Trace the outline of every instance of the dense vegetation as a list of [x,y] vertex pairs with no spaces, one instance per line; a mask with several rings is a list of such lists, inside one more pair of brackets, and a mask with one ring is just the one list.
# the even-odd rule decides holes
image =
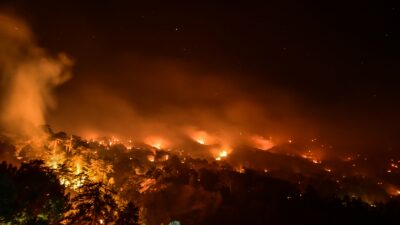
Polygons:
[[[69,137],[61,132],[51,136],[47,142],[39,147],[28,144],[17,146],[5,139],[0,142],[0,159],[7,160],[0,164],[0,224],[128,224],[167,224],[174,220],[184,224],[316,224],[397,224],[400,219],[400,197],[394,196],[383,202],[367,202],[356,196],[343,194],[346,189],[338,190],[339,185],[323,174],[317,174],[310,179],[299,173],[276,171],[263,171],[247,168],[237,168],[225,161],[210,161],[195,158],[175,152],[139,147],[129,150],[122,144],[103,145],[98,142],[88,142],[76,137]],[[361,184],[353,186],[364,190]]]
[[[215,203],[216,207],[209,213],[205,215],[192,209],[197,207],[197,211],[202,211],[201,205],[194,205],[178,218],[183,224],[346,224],[395,224],[400,218],[400,202],[398,198],[392,200],[385,204],[379,204],[372,207],[358,199],[347,198],[343,199],[333,197],[323,199],[310,187],[306,192],[301,193],[292,185],[284,181],[265,177],[255,172],[240,173],[229,171],[217,173],[204,169],[198,174],[182,174],[176,178],[169,177],[169,182],[176,183],[174,187],[191,185],[196,187],[201,197],[200,190],[218,193]],[[53,171],[47,167],[40,161],[32,161],[28,163],[22,163],[18,168],[4,162],[0,164],[0,220],[2,224],[138,224],[139,218],[139,209],[131,202],[121,207],[116,202],[116,193],[111,190],[103,183],[86,183],[71,197],[60,183]],[[177,190],[166,189],[154,195],[161,195],[173,208],[180,203],[170,198],[175,196]],[[196,184],[192,183],[190,176],[201,176],[201,181]],[[200,199],[193,199],[193,203],[199,204]],[[155,204],[154,208],[163,208]]]
[[129,203],[124,207],[119,208],[111,191],[102,183],[88,183],[79,188],[75,197],[71,198],[59,181],[53,171],[47,167],[45,167],[43,162],[38,160],[27,163],[23,163],[17,168],[5,162],[0,163],[0,223],[3,224],[107,224],[138,224],[138,208],[131,203]]

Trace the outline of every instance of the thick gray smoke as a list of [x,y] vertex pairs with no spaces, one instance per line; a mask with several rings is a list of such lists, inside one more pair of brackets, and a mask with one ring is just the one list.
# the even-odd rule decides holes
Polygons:
[[13,136],[24,137],[31,137],[41,135],[41,131],[40,126],[46,124],[45,116],[48,109],[55,106],[55,101],[52,94],[53,89],[67,80],[70,76],[69,69],[72,63],[65,54],[60,54],[56,57],[49,56],[44,49],[38,47],[28,26],[22,21],[14,17],[0,13],[0,85],[1,89],[0,106],[0,123],[2,130]]

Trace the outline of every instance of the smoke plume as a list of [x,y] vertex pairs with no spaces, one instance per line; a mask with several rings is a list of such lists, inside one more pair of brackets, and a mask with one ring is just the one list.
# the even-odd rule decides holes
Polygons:
[[55,57],[51,56],[43,49],[38,46],[35,41],[31,31],[25,23],[17,18],[8,15],[0,14],[0,74],[1,78],[0,82],[1,92],[0,102],[1,106],[0,115],[0,123],[2,130],[13,136],[24,137],[29,137],[36,136],[41,134],[40,126],[46,124],[45,116],[48,109],[55,106],[55,101],[52,94],[53,89],[67,80],[70,76],[69,69],[72,63],[70,59],[64,54],[60,54]]

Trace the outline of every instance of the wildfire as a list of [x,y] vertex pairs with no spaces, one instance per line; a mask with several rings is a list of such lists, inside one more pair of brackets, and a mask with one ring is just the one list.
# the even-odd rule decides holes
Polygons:
[[227,157],[228,156],[228,152],[226,150],[222,150],[219,154],[219,156],[223,158],[223,157]]
[[219,161],[223,159],[224,158],[225,158],[229,155],[230,151],[225,149],[218,151],[217,156],[216,154],[215,160]]
[[306,151],[306,153],[299,155],[303,158],[306,159],[315,164],[321,164],[322,162],[319,156],[319,154],[317,154],[317,153],[310,150]]
[[[115,184],[114,178],[110,176],[113,172],[113,165],[106,161],[102,158],[103,150],[110,154],[111,149],[117,149],[119,145],[127,147],[131,151],[124,151],[129,154],[129,160],[135,159],[135,151],[144,152],[144,159],[147,164],[135,166],[134,170],[135,178],[139,186],[139,192],[142,193],[153,190],[157,185],[157,180],[153,178],[145,179],[146,167],[162,168],[164,162],[169,160],[176,152],[180,157],[181,164],[187,163],[185,156],[185,149],[175,149],[177,145],[173,143],[164,136],[149,136],[143,139],[135,139],[135,144],[131,138],[126,139],[113,137],[109,138],[90,139],[87,141],[70,136],[72,138],[62,138],[39,144],[32,145],[33,142],[24,143],[24,145],[31,145],[40,150],[36,156],[32,157],[34,154],[30,153],[29,158],[38,158],[43,160],[45,164],[56,171],[60,181],[60,183],[71,190],[77,190],[87,182],[102,182],[111,185]],[[204,131],[199,131],[188,134],[191,139],[201,145],[204,145],[203,149],[211,153],[212,160],[223,161],[229,157],[236,145],[229,137],[219,136],[216,134],[212,136],[208,133]],[[243,137],[246,144],[261,150],[268,150],[274,147],[272,139],[257,135]],[[324,152],[317,147],[305,147],[306,150],[301,151],[298,155],[310,162],[316,164],[322,164]],[[386,166],[385,171],[392,174],[397,173],[400,167],[400,161],[392,159]],[[391,197],[400,195],[400,190],[396,187],[386,188],[387,184],[379,183]],[[359,155],[345,158],[343,159],[356,167],[356,159],[368,160],[364,156]],[[328,167],[327,165],[318,165],[319,168],[329,174],[335,175],[335,168]],[[235,167],[235,171],[242,173],[247,173],[244,166]],[[17,156],[27,157],[21,150],[22,146],[16,149]],[[262,172],[272,174],[273,169],[262,168]],[[172,145],[172,148],[168,149],[168,154],[161,150]],[[90,145],[76,145],[77,141],[81,143],[85,142]],[[344,181],[334,178],[336,182],[342,184]],[[148,145],[148,147],[142,147],[141,143]],[[60,172],[63,170],[67,172]]]
[[321,161],[316,159],[312,159],[312,162],[315,164],[321,164],[322,162]]
[[198,143],[202,145],[205,145],[205,140],[203,139],[198,139],[196,140],[197,142]]
[[152,136],[147,138],[143,141],[148,145],[151,146],[159,150],[168,146],[168,143],[166,139],[156,136]]
[[386,191],[389,195],[394,196],[399,196],[400,194],[400,189],[397,187],[393,185],[389,185],[386,187]]
[[251,139],[252,142],[254,147],[262,150],[266,150],[270,149],[276,145],[269,139],[267,139],[261,136],[255,136],[251,137]]
[[155,159],[154,155],[148,155],[147,157],[148,161],[153,162],[155,161]]
[[201,130],[197,130],[193,128],[190,128],[187,130],[187,134],[191,139],[199,144],[204,145],[209,144],[213,144],[217,142],[215,138],[211,136],[208,132]]
[[82,172],[81,167],[79,163],[77,163],[75,169],[75,174],[77,175],[81,173]]
[[113,136],[113,137],[110,138],[109,143],[108,141],[109,146],[111,146],[115,144],[117,144],[121,141],[119,139]]
[[235,168],[235,170],[236,172],[244,174],[246,172],[245,168],[241,165],[239,167]]

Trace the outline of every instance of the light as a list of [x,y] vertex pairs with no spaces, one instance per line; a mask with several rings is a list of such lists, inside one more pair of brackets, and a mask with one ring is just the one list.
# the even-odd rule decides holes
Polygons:
[[165,148],[169,146],[168,141],[164,138],[159,137],[155,136],[152,136],[147,138],[143,141],[148,145],[151,146],[159,150],[163,148]]
[[192,140],[201,145],[206,145],[215,144],[217,140],[213,137],[207,132],[203,130],[199,130],[195,128],[188,128],[187,132],[188,138],[189,136]]
[[347,157],[343,160],[347,162],[348,162],[353,160],[354,159],[350,156]]
[[215,160],[219,161],[227,157],[232,151],[232,150],[228,148],[224,148],[223,150],[214,150],[213,155],[214,153]]
[[103,219],[99,219],[99,223],[102,224],[104,224],[104,220]]
[[76,167],[75,171],[75,175],[79,175],[80,174],[82,170],[81,171],[81,167],[80,163],[76,163],[76,165],[75,169]]
[[206,144],[205,143],[205,140],[203,139],[199,139],[195,141],[198,141],[196,142],[202,145]]
[[225,150],[224,150],[219,153],[219,157],[223,158],[228,156],[228,152]]
[[261,136],[253,136],[252,138],[251,136],[252,145],[256,148],[263,150],[268,150],[274,147],[275,145],[272,141],[265,138]]
[[152,155],[148,155],[147,157],[148,161],[153,162],[155,161],[155,157]]
[[112,136],[108,143],[110,147],[111,146],[119,143],[119,139],[113,136],[113,138]]
[[315,164],[321,164],[321,161],[317,160],[318,159],[314,159],[311,161]]
[[244,169],[242,165],[239,166],[239,167],[235,169],[236,171],[237,172],[243,174],[246,172],[245,167]]
[[315,157],[309,149],[308,153],[300,155],[301,157],[310,161],[315,164],[321,164],[322,162],[322,161]]

